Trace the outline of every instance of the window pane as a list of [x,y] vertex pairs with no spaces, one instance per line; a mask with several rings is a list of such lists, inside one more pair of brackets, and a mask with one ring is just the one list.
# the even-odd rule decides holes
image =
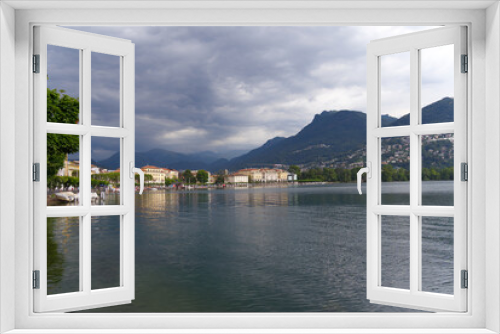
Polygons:
[[381,170],[381,204],[386,205],[410,205],[410,186],[409,182],[410,160],[410,137],[394,137],[392,138],[381,138],[381,159],[382,163]]
[[91,72],[92,80],[92,91],[91,95],[92,111],[92,125],[117,127],[121,126],[120,113],[120,57],[116,56],[92,52],[92,68]]
[[47,122],[74,124],[78,124],[80,119],[79,110],[80,74],[80,50],[63,47],[48,45],[47,50]]
[[380,101],[381,127],[398,126],[409,125],[410,120],[409,116],[410,110],[410,52],[404,52],[395,54],[380,56],[380,63],[381,83],[380,90]]
[[80,253],[79,249],[80,245],[79,239],[80,221],[80,217],[59,217],[55,218],[47,218],[47,295],[81,291],[80,290],[79,270],[80,262],[79,263]]
[[453,122],[454,118],[454,106],[453,102],[454,92],[454,45],[436,47],[420,50],[421,64],[421,105],[422,109],[421,118],[422,124],[449,122]]
[[454,138],[453,134],[441,134],[439,135],[427,135],[421,136],[422,154],[422,205],[445,206],[454,206]]
[[385,287],[389,287],[405,289],[409,289],[410,285],[409,274],[410,270],[409,266],[410,248],[410,218],[407,216],[381,216],[381,240],[382,244],[381,255],[381,285]]
[[120,286],[120,234],[121,216],[100,216],[98,217],[92,217],[91,243],[91,289],[100,289]]
[[96,137],[92,137],[91,142],[91,159],[92,163],[91,167],[92,205],[118,205],[121,203],[120,188],[120,164],[121,160],[120,147],[120,138]]
[[422,227],[422,290],[425,291],[449,294],[453,294],[453,290],[454,280],[453,276],[454,264],[454,254],[453,250],[454,244],[454,219],[449,217],[421,217]]
[[76,205],[80,205],[79,196],[79,191],[80,185],[79,181],[80,143],[80,137],[77,135],[53,134],[47,134],[47,206]]

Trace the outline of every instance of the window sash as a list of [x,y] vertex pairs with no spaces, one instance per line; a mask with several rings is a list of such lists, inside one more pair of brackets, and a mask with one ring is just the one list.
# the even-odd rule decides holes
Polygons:
[[[34,161],[40,163],[40,182],[34,183],[34,259],[33,270],[40,270],[40,288],[33,290],[35,312],[71,311],[127,303],[134,299],[134,223],[135,219],[134,196],[134,178],[130,176],[130,168],[133,167],[135,145],[134,132],[135,121],[134,98],[134,45],[129,41],[81,32],[75,30],[42,26],[36,26],[34,30],[34,54],[40,54],[40,73],[34,74]],[[55,45],[80,50],[80,124],[47,123],[47,45]],[[47,294],[47,217],[80,217],[79,250],[79,277],[80,287],[78,292],[51,295]],[[80,205],[64,207],[48,207],[46,202],[47,186],[47,159],[46,138],[48,133],[80,135]],[[91,290],[91,216],[120,215],[120,287],[95,290]],[[91,126],[91,52],[97,52],[120,56],[120,127]],[[93,206],[90,199],[91,189],[91,136],[119,138],[121,157],[120,193],[121,205]]]
[[[466,28],[456,26],[430,30],[374,41],[368,46],[367,61],[367,84],[368,96],[367,119],[367,160],[371,167],[372,177],[367,179],[367,297],[371,302],[396,306],[427,310],[466,312],[467,308],[467,289],[461,289],[460,272],[467,269],[467,183],[460,180],[460,164],[467,161],[467,125],[466,121],[467,91],[467,76],[460,72],[461,54],[467,54],[466,42]],[[421,112],[420,97],[420,65],[419,50],[438,46],[454,44],[454,123],[419,124],[419,116]],[[447,295],[420,291],[421,269],[421,219],[424,216],[454,217],[454,295]],[[421,135],[454,133],[454,207],[442,207],[422,206],[419,202],[421,191]],[[398,127],[381,127],[380,95],[381,75],[380,56],[410,51],[410,125]],[[381,287],[381,215],[404,215],[410,217],[410,290]],[[381,205],[381,138],[389,138],[399,136],[410,136],[410,205],[406,206]]]

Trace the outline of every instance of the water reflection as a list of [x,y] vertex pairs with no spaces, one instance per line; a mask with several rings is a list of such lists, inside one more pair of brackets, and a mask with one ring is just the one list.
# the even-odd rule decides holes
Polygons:
[[[90,312],[387,312],[412,311],[368,303],[366,299],[366,197],[358,195],[354,183],[318,186],[299,186],[284,188],[255,188],[183,191],[155,191],[136,197],[136,298],[131,304],[94,310]],[[426,275],[426,287],[432,290],[449,280],[449,265],[442,265],[449,257],[453,235],[446,226],[438,222],[439,227],[426,234],[424,254]],[[444,203],[452,197],[449,184],[441,182],[435,186],[438,203]],[[388,188],[396,200],[406,188],[406,184],[393,183]],[[400,268],[396,265],[390,265],[384,275],[396,277]],[[100,241],[111,240],[114,230],[100,232]],[[392,236],[398,239],[397,231],[393,231]]]
[[47,294],[56,294],[79,291],[79,217],[63,217],[61,218],[47,218]]

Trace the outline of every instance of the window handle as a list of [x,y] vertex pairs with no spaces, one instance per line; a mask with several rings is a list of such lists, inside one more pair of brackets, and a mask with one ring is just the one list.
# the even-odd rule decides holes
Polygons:
[[140,180],[140,187],[139,194],[142,195],[144,188],[144,172],[139,168],[135,168],[133,162],[130,162],[129,167],[130,173],[130,177],[133,179],[135,179],[135,173],[139,174]]
[[366,173],[368,178],[371,178],[371,162],[369,162],[368,161],[367,166],[368,167],[362,168],[357,172],[357,188],[360,195],[362,195],[361,185],[362,181],[362,174],[365,173]]

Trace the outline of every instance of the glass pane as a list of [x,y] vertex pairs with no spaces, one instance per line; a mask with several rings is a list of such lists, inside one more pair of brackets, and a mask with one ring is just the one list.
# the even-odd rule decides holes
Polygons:
[[382,245],[381,252],[381,286],[405,289],[410,289],[409,271],[410,272],[410,219],[408,216],[381,216],[381,241]]
[[120,148],[120,138],[96,137],[92,137],[91,142],[91,156],[92,166],[91,164],[92,205],[118,205],[121,203],[120,188],[120,163],[121,159]]
[[79,196],[79,190],[80,186],[79,179],[79,168],[80,156],[79,152],[80,144],[80,137],[77,135],[53,134],[47,134],[47,206],[67,206],[80,205]]
[[80,72],[80,50],[50,45],[47,45],[47,122],[74,124],[78,124],[80,116],[79,111]]
[[56,294],[80,291],[79,269],[80,261],[79,263],[80,253],[79,249],[80,245],[79,239],[80,233],[80,217],[58,217],[56,218],[47,218],[47,294],[51,295]]
[[92,125],[118,127],[121,125],[120,114],[120,57],[116,56],[92,52],[92,62],[91,79],[92,89],[91,97],[92,111],[91,120]]
[[98,217],[92,217],[91,238],[91,289],[98,289],[114,287],[120,287],[120,230],[121,216],[100,216]]
[[407,136],[403,137],[381,138],[381,159],[382,163],[381,170],[381,205],[410,205],[410,186],[409,182],[410,174],[410,138]]
[[453,122],[454,118],[454,103],[453,99],[454,95],[454,46],[451,45],[437,47],[420,50],[421,64],[421,100],[422,112],[421,116],[422,124]]
[[453,276],[454,264],[454,219],[449,217],[422,217],[422,290],[425,291],[449,294],[453,294],[453,290],[454,280]]
[[398,126],[409,125],[410,120],[409,116],[410,110],[410,52],[404,52],[395,54],[380,56],[380,63],[381,83],[380,90],[380,101],[381,127]]
[[422,148],[422,205],[445,206],[454,206],[454,138],[453,134],[441,134],[439,135],[427,135],[421,136]]

